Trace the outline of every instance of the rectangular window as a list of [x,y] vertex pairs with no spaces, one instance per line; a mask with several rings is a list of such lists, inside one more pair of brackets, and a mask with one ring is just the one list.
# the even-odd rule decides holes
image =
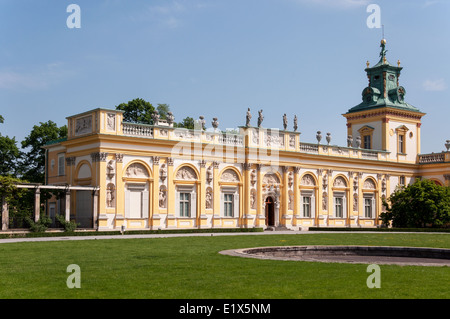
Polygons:
[[58,154],[58,176],[62,176],[65,175],[65,158],[64,154]]
[[365,198],[365,217],[367,218],[371,218],[372,216],[372,199],[368,198]]
[[399,140],[399,148],[398,152],[404,154],[405,152],[405,135],[400,135],[398,136]]
[[335,200],[335,216],[341,218],[343,217],[343,198],[341,197],[336,197]]
[[190,195],[192,194],[188,193],[180,193],[180,217],[190,217]]
[[363,142],[364,144],[364,149],[371,149],[371,136],[369,135],[365,135],[364,138]]
[[224,216],[227,217],[233,217],[234,215],[233,209],[234,205],[234,195],[232,194],[224,194]]
[[400,176],[399,179],[399,184],[402,186],[406,185],[405,184],[405,176]]
[[303,217],[311,217],[311,197],[307,196],[303,196]]

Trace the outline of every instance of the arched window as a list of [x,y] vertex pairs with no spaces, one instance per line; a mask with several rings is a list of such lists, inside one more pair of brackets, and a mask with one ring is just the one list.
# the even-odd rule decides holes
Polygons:
[[198,178],[196,171],[192,168],[188,166],[183,166],[179,168],[175,175],[175,179],[177,183],[176,188],[176,214],[178,217],[191,218],[196,217],[197,207],[197,188],[195,182]]
[[372,178],[368,178],[364,180],[363,187],[363,197],[364,213],[363,218],[373,218],[375,217],[376,207],[375,192],[377,187],[376,188],[376,183]]
[[149,214],[149,184],[148,180],[150,175],[148,169],[143,164],[135,162],[129,165],[125,172],[125,178],[126,182],[125,189],[125,217],[138,219],[141,218],[148,218]]
[[239,217],[239,185],[240,179],[238,173],[233,169],[229,168],[224,171],[221,175],[220,181],[221,187],[221,217]]
[[334,216],[336,218],[346,218],[347,216],[347,184],[346,179],[341,176],[337,176],[334,181],[333,186]]
[[316,182],[314,177],[310,173],[306,173],[301,179],[300,184],[300,201],[301,217],[306,218],[314,218],[316,209],[315,204]]

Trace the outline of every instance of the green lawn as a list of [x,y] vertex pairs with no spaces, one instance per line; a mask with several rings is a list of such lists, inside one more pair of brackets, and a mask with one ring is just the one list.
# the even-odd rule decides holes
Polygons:
[[[381,289],[369,289],[366,284],[367,276],[367,265],[264,260],[219,255],[219,251],[227,249],[263,246],[288,245],[367,245],[434,247],[450,248],[450,234],[336,233],[324,234],[226,236],[158,238],[152,239],[122,239],[16,243],[0,244],[0,298],[99,298],[202,299],[206,298],[219,299],[338,298],[430,298],[435,299],[450,298],[450,267],[432,267],[381,265]],[[78,264],[81,270],[81,289],[67,289],[66,282],[69,275],[66,271],[69,264]]]

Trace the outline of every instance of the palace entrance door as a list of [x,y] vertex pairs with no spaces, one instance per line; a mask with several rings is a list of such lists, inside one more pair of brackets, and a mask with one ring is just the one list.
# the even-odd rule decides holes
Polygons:
[[266,222],[266,226],[275,226],[275,218],[274,199],[270,196],[268,196],[265,201],[265,212]]

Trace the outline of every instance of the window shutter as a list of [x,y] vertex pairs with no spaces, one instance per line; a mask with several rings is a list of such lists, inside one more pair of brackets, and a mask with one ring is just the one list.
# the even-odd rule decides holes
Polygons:
[[149,192],[147,191],[143,191],[142,194],[142,217],[144,218],[148,218],[149,214]]
[[130,214],[130,192],[131,191],[127,190],[125,192],[125,217],[128,218],[129,218]]
[[195,218],[197,215],[197,198],[195,190],[194,189],[190,195],[191,207],[189,214],[190,219],[191,218]]
[[234,195],[234,202],[233,217],[239,217],[240,212],[239,211],[240,203],[239,192],[236,192]]

